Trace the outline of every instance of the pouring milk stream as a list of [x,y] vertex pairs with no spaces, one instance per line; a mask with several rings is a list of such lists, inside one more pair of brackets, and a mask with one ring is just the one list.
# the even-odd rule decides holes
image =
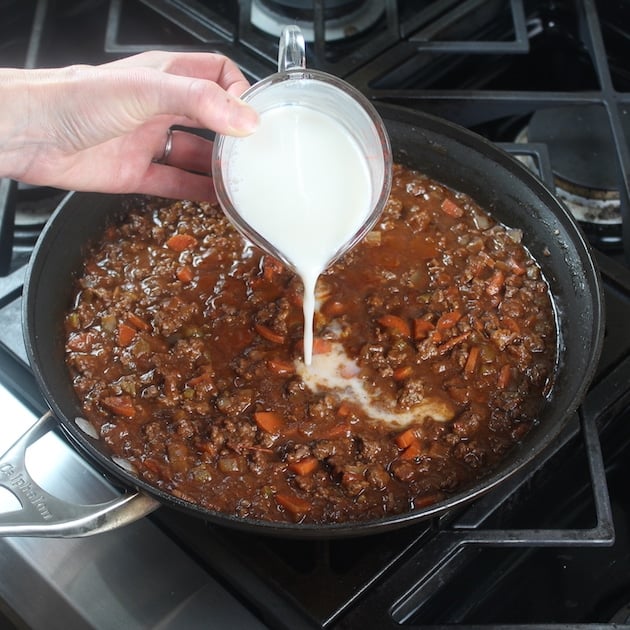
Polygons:
[[243,139],[217,135],[213,158],[213,173],[218,198],[227,216],[246,237],[271,255],[281,260],[300,276],[304,289],[304,363],[311,364],[316,282],[321,273],[366,234],[378,219],[387,200],[391,186],[391,150],[383,123],[371,104],[358,91],[334,76],[304,69],[304,40],[298,27],[288,26],[283,29],[280,40],[278,72],[253,86],[241,97],[259,111],[260,125],[253,134]]

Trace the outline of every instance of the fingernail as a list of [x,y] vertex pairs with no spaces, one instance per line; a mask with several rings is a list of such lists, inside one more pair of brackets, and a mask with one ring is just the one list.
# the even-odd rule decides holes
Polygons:
[[258,126],[259,122],[259,117],[257,112],[250,106],[240,101],[236,101],[237,105],[232,108],[229,120],[229,125],[233,135],[248,135],[254,132]]

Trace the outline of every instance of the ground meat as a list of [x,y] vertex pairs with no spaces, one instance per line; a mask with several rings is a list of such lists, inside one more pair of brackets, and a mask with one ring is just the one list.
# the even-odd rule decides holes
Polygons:
[[161,303],[153,316],[153,323],[164,337],[169,337],[178,331],[187,323],[192,321],[195,316],[199,314],[199,305],[192,303],[186,303],[182,300],[176,297],[171,297]]
[[317,459],[322,460],[326,459],[336,454],[337,448],[336,444],[332,441],[328,440],[323,440],[316,443],[313,448],[313,454]]
[[506,453],[530,430],[550,388],[555,361],[556,335],[551,299],[542,272],[521,242],[522,233],[498,224],[469,198],[400,165],[395,165],[391,197],[380,220],[366,239],[322,275],[317,288],[321,307],[315,318],[316,353],[341,352],[347,360],[339,376],[346,385],[312,390],[300,372],[303,333],[302,286],[294,274],[244,241],[214,204],[141,199],[90,248],[66,317],[66,364],[85,415],[114,456],[126,459],[146,482],[205,509],[255,519],[324,523],[366,520],[419,509],[461,491],[499,465]]
[[386,469],[383,466],[376,464],[368,466],[366,470],[366,478],[368,482],[376,488],[381,490],[386,488],[390,481],[390,476]]
[[398,403],[401,408],[407,409],[422,402],[424,399],[424,381],[417,379],[409,379],[404,382],[403,388],[402,387],[398,396]]

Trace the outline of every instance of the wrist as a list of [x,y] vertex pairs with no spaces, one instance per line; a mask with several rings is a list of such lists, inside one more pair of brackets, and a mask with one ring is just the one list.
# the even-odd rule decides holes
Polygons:
[[39,122],[34,121],[30,100],[31,85],[38,71],[33,71],[17,69],[0,69],[0,101],[2,105],[0,111],[0,176],[18,179],[26,171],[36,148],[32,139],[37,136],[33,127],[39,126]]
[[34,180],[32,170],[39,156],[47,154],[55,143],[54,128],[51,112],[58,108],[56,84],[63,82],[63,77],[58,69],[0,69],[0,148],[0,177],[7,177],[32,183],[45,183]]

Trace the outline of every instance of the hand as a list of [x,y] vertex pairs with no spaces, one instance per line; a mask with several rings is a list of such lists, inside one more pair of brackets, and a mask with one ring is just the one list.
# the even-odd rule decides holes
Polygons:
[[168,129],[174,125],[210,129],[227,135],[247,135],[255,129],[258,119],[256,112],[237,98],[249,85],[234,62],[223,56],[209,53],[172,53],[153,51],[98,66],[72,66],[67,68],[39,70],[0,70],[0,175],[28,183],[77,190],[119,193],[134,192],[182,199],[215,200],[214,187],[210,178],[212,141],[181,131],[173,132],[172,149],[165,164],[156,162],[164,153]]

